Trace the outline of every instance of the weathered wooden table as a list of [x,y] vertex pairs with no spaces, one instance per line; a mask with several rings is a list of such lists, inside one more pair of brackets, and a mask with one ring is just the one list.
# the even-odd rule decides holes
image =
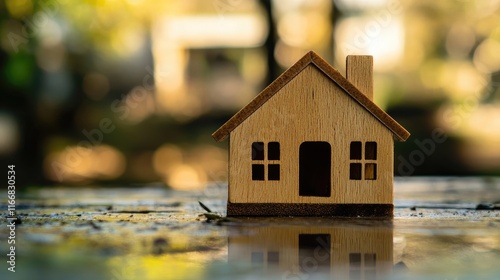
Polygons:
[[[500,178],[397,178],[395,186],[395,216],[393,220],[324,218],[249,218],[227,219],[205,214],[197,201],[202,201],[209,209],[224,216],[227,187],[223,184],[210,184],[204,192],[180,192],[153,185],[130,188],[118,188],[68,187],[32,189],[16,199],[15,252],[15,273],[8,271],[10,246],[8,242],[12,230],[5,226],[0,229],[2,256],[1,279],[278,279],[371,279],[500,279]],[[6,194],[2,194],[2,217],[5,222],[8,215]]]

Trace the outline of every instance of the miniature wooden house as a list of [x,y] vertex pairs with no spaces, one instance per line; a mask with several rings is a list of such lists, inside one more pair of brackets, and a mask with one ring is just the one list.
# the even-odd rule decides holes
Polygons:
[[409,132],[372,102],[373,60],[371,56],[348,56],[346,78],[315,53],[309,52],[279,77],[214,133],[213,137],[219,142],[229,136],[229,191],[227,209],[228,216],[323,216],[393,216],[393,140],[405,141],[409,136]]

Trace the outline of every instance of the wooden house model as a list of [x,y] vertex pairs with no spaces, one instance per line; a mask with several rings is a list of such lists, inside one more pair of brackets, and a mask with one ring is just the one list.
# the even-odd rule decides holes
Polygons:
[[393,216],[393,140],[404,141],[410,136],[409,132],[373,103],[373,58],[369,56],[347,56],[346,78],[315,53],[311,51],[281,75],[212,135],[217,142],[229,137],[229,178],[227,216]]

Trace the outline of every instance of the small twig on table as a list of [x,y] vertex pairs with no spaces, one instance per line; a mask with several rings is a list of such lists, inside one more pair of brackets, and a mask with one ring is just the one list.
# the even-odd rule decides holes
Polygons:
[[230,220],[226,217],[224,217],[216,213],[212,212],[210,208],[209,208],[204,204],[200,201],[198,201],[199,205],[208,213],[201,214],[207,219],[206,222],[214,222],[218,225],[220,225],[224,222],[229,222]]
[[199,205],[206,211],[209,213],[212,213],[212,211],[205,205],[200,201],[198,201]]

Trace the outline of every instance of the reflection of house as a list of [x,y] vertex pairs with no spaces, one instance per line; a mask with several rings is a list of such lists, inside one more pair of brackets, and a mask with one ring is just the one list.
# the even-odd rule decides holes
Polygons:
[[372,101],[372,56],[350,56],[347,60],[347,79],[315,53],[311,51],[285,72],[212,135],[218,142],[229,136],[229,196],[227,210],[229,216],[245,215],[285,216],[290,215],[391,216],[393,212],[393,140],[405,141],[410,134]]
[[260,227],[248,228],[248,235],[230,236],[228,243],[228,258],[230,262],[252,264],[256,270],[271,271],[276,272],[285,279],[307,279],[306,275],[326,274],[336,279],[370,279],[390,273],[393,263],[393,236],[392,229],[387,227],[362,227],[358,226],[340,227],[289,226],[291,227]]

